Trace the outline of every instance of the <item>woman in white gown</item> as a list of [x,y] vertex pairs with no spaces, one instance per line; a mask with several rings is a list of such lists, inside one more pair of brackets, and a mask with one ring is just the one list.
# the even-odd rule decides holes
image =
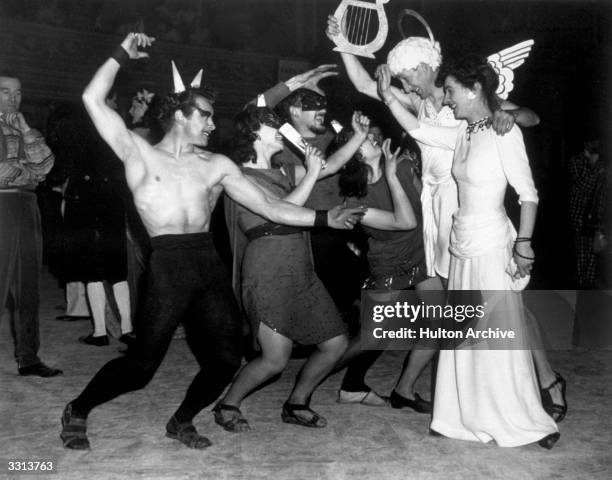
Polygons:
[[[459,208],[453,218],[449,280],[449,290],[480,290],[486,296],[491,291],[514,291],[524,289],[535,258],[529,241],[534,227],[538,201],[520,129],[515,125],[507,135],[499,136],[490,127],[498,80],[497,75],[484,58],[470,56],[456,63],[447,70],[444,75],[445,101],[453,110],[456,118],[467,120],[458,129],[434,127],[422,122],[411,132],[455,149],[452,172],[458,184]],[[437,375],[432,430],[450,438],[487,442],[493,440],[500,446],[512,447],[535,442],[546,448],[551,448],[559,437],[557,425],[542,407],[536,374],[529,345],[524,344],[522,350],[483,349],[481,345],[441,351]],[[504,296],[503,329],[518,332],[526,332],[523,303],[520,294],[510,292]],[[508,182],[517,191],[521,205],[521,216],[518,236],[505,212],[503,201]],[[488,311],[487,318],[499,320],[494,311]],[[394,97],[387,97],[388,102],[396,101]]]

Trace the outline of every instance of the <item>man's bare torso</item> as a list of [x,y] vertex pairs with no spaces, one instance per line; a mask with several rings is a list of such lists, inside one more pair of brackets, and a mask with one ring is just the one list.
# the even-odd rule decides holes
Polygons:
[[136,139],[137,147],[131,156],[125,161],[126,179],[132,193],[135,205],[148,232],[151,237],[168,234],[200,233],[209,231],[211,213],[223,189],[221,182],[226,172],[220,159],[225,157],[208,152],[192,153],[183,153],[177,158],[162,149],[150,146],[146,142]]

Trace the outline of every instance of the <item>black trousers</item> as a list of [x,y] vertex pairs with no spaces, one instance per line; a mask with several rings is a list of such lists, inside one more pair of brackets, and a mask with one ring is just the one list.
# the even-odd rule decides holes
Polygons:
[[14,355],[19,367],[26,367],[39,363],[38,351],[40,342],[39,335],[39,279],[42,256],[42,239],[40,215],[35,194],[27,191],[0,191],[0,311],[8,307],[10,318],[10,326],[14,341]]
[[73,404],[73,409],[78,413],[87,414],[95,407],[124,393],[142,388],[149,382],[163,360],[178,324],[183,322],[189,347],[200,365],[200,370],[189,387],[183,402],[175,414],[179,422],[191,421],[201,410],[217,399],[227,384],[231,381],[241,362],[241,320],[236,302],[226,270],[213,245],[212,236],[207,233],[157,236],[151,239],[152,252],[150,260],[144,303],[141,309],[136,348],[127,355],[110,361],[100,370]]

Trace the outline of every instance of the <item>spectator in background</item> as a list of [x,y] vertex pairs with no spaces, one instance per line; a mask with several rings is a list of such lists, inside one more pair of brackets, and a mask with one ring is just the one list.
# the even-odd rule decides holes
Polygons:
[[[66,282],[84,282],[94,324],[94,331],[90,335],[79,338],[81,342],[96,346],[109,345],[105,322],[107,293],[114,297],[121,322],[120,342],[129,343],[132,339],[130,296],[127,281],[127,263],[124,200],[127,190],[123,180],[123,166],[93,128],[83,109],[79,108],[74,110],[65,122],[59,137],[57,151],[61,153],[66,172],[65,205],[64,274]],[[111,95],[107,101],[110,107],[115,107],[115,96]]]
[[22,96],[20,79],[13,73],[0,71],[0,286],[0,309],[8,306],[12,332],[14,337],[16,358],[20,375],[32,375],[50,377],[62,374],[61,370],[46,366],[37,355],[40,343],[39,330],[39,278],[42,256],[42,235],[40,215],[34,190],[52,168],[55,159],[40,133],[28,125],[20,108]]
[[594,205],[596,197],[598,183],[605,177],[605,170],[604,163],[600,156],[600,142],[597,138],[585,142],[583,151],[570,160],[570,172],[572,183],[569,209],[574,238],[576,261],[576,271],[579,290],[593,288],[596,282],[597,264],[597,254],[594,250],[594,242],[597,230],[594,223]]

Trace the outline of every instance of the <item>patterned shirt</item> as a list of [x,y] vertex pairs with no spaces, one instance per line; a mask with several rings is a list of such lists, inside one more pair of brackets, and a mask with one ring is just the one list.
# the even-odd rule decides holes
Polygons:
[[27,189],[33,189],[43,180],[54,164],[54,155],[46,144],[42,134],[35,129],[31,129],[25,134],[6,122],[4,116],[0,113],[0,189],[20,188]]

